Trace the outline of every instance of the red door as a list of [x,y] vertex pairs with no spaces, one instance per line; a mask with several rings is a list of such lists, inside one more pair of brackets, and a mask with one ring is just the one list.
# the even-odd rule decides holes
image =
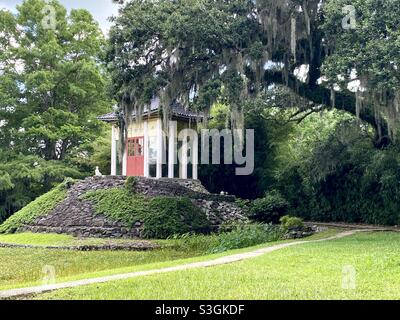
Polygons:
[[144,137],[137,137],[133,138],[129,138],[127,144],[127,176],[144,176]]

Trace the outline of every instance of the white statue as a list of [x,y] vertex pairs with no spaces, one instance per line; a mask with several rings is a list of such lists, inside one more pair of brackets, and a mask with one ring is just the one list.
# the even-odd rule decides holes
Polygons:
[[98,166],[96,166],[95,175],[96,176],[101,176],[99,177],[103,176],[101,172],[100,171]]

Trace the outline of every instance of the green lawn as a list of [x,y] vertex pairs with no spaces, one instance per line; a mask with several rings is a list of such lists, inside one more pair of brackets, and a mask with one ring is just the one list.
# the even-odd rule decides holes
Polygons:
[[[41,285],[44,277],[43,268],[47,266],[54,266],[56,273],[56,282],[62,282],[81,279],[160,268],[197,261],[211,259],[234,253],[247,251],[262,247],[276,244],[276,242],[261,245],[251,248],[236,250],[219,254],[207,255],[202,251],[191,248],[183,249],[172,246],[177,241],[166,240],[157,242],[166,245],[164,248],[145,252],[110,251],[88,252],[33,248],[26,249],[12,248],[0,248],[0,290]],[[22,233],[13,235],[0,235],[0,242],[41,245],[69,245],[79,240],[67,235],[41,234]],[[341,230],[331,229],[325,232],[313,236],[308,239],[317,239],[335,234]],[[98,242],[104,239],[87,239],[81,241]]]
[[119,244],[133,242],[136,240],[126,239],[117,239],[91,238],[77,238],[70,235],[60,234],[49,234],[27,233],[17,233],[15,234],[0,234],[0,243],[9,244],[27,245],[40,246],[69,246],[92,245],[101,245],[110,243]]
[[[362,233],[347,238],[326,242],[300,245],[267,254],[261,257],[233,264],[204,269],[198,269],[132,279],[57,291],[38,296],[39,299],[400,299],[400,233]],[[356,289],[342,289],[343,267],[350,265],[356,269]]]

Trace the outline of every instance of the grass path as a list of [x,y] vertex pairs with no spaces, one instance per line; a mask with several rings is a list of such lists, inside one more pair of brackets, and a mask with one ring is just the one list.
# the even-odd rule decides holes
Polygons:
[[358,232],[367,231],[372,231],[370,230],[349,230],[351,231],[342,232],[331,237],[315,240],[289,242],[266,247],[248,252],[240,253],[221,257],[216,259],[198,262],[188,263],[171,267],[128,273],[114,275],[81,280],[62,283],[25,288],[2,291],[0,291],[0,299],[9,299],[24,296],[28,296],[68,288],[72,288],[121,280],[125,280],[140,277],[186,270],[211,267],[233,263],[258,257],[271,252],[298,245],[309,243],[315,243],[333,240],[351,236]]

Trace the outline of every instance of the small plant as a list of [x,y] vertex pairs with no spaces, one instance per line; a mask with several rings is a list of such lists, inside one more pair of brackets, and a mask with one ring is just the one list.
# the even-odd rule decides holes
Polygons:
[[287,216],[285,216],[280,219],[280,220],[282,228],[286,231],[298,229],[297,230],[304,228],[304,224],[302,219],[297,217]]
[[248,214],[251,207],[251,201],[246,199],[237,198],[235,202],[237,206],[243,210],[246,214]]
[[137,182],[137,178],[132,176],[129,176],[125,182],[125,188],[130,191],[134,193],[136,193]]
[[264,198],[256,199],[251,205],[249,212],[249,218],[255,221],[265,223],[271,223],[278,224],[281,217],[285,215],[289,207],[289,205],[285,198],[276,190],[272,190],[266,194]]
[[75,183],[77,181],[73,179],[68,177],[69,178],[67,178],[63,181],[61,185],[66,189],[70,189]]
[[232,232],[233,231],[241,228],[246,223],[238,221],[225,221],[220,225],[219,230],[220,233]]

